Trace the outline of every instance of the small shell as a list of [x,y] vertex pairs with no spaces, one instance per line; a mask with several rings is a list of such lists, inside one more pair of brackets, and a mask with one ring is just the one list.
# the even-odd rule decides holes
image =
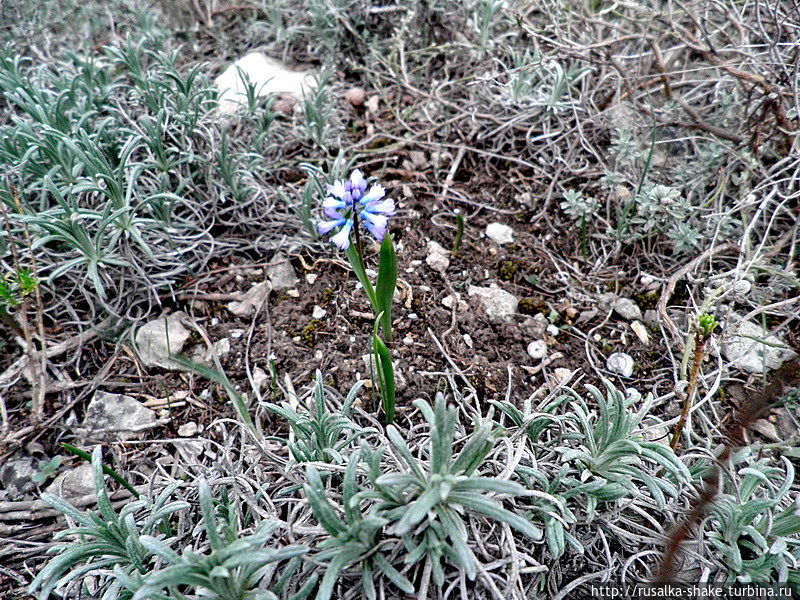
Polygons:
[[544,341],[540,340],[535,340],[530,343],[527,347],[527,351],[529,355],[533,358],[538,360],[547,357],[547,345]]
[[752,288],[751,282],[743,279],[734,283],[732,287],[733,292],[738,295],[745,295],[749,293]]
[[632,357],[628,354],[616,352],[610,355],[607,360],[606,366],[608,370],[621,375],[624,377],[630,377],[633,373],[634,362]]

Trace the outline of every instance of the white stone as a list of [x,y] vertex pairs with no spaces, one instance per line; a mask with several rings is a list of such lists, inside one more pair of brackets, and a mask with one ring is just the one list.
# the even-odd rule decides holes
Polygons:
[[566,383],[571,378],[573,371],[567,368],[562,367],[554,369],[553,374],[556,380],[559,385]]
[[542,340],[536,340],[529,343],[527,347],[527,352],[533,359],[540,360],[546,357],[548,349],[546,343]]
[[560,330],[557,326],[553,324],[549,324],[546,328],[546,333],[549,335],[553,337],[557,336],[560,332]]
[[272,259],[266,269],[267,275],[274,290],[281,290],[293,288],[297,285],[298,279],[294,270],[288,258],[281,253],[277,253]]
[[631,328],[639,339],[643,344],[648,345],[650,341],[649,338],[649,334],[646,327],[639,321],[634,320],[630,325]]
[[614,303],[613,308],[616,313],[621,317],[628,320],[642,320],[642,314],[640,309],[630,298],[618,298]]
[[489,287],[469,286],[468,293],[471,296],[478,296],[481,300],[486,313],[489,318],[496,320],[508,320],[516,313],[518,306],[518,300],[515,296],[500,288],[494,283]]
[[241,301],[235,301],[229,302],[226,306],[230,312],[237,316],[250,316],[261,307],[267,298],[272,288],[270,281],[265,281],[254,285],[243,295]]
[[252,373],[254,387],[259,391],[264,388],[266,383],[270,381],[271,378],[267,374],[261,367],[256,366],[253,370],[253,375]]
[[319,305],[315,305],[313,308],[312,313],[312,318],[315,319],[322,319],[327,313],[327,311]]
[[470,335],[468,334],[463,334],[463,338],[465,343],[469,348],[473,348],[474,347],[474,343]]
[[308,273],[304,276],[308,284],[314,284],[318,277],[318,274],[314,273]]
[[246,55],[233,63],[215,79],[214,84],[219,91],[218,109],[221,114],[232,115],[247,101],[245,80],[255,86],[256,96],[263,97],[273,94],[286,94],[302,100],[304,90],[311,90],[314,84],[312,72],[300,72],[289,69],[282,63],[259,52],[255,52]]
[[171,357],[179,353],[190,336],[190,331],[180,322],[186,315],[182,312],[177,312],[170,315],[153,320],[140,327],[135,334],[135,343],[137,354],[144,364],[149,367],[156,366],[170,369],[176,366]]
[[157,419],[156,413],[132,397],[103,391],[97,391],[87,407],[83,425],[89,436],[107,439],[129,440],[138,437],[141,431],[156,423]]
[[624,377],[630,377],[633,373],[634,362],[632,357],[625,353],[616,352],[610,355],[607,360],[606,366],[608,370],[621,375]]
[[770,332],[766,332],[757,324],[747,321],[740,321],[729,330],[721,345],[722,354],[730,363],[734,367],[752,373],[759,373],[778,368],[785,361],[796,357],[797,353],[786,346],[782,339]]
[[441,301],[443,305],[447,308],[452,310],[456,305],[457,311],[462,312],[466,311],[468,309],[468,305],[465,301],[461,300],[461,296],[458,292],[444,297]]
[[488,237],[500,245],[514,242],[514,232],[512,228],[502,223],[490,223],[486,228],[485,232],[487,237]]
[[184,437],[192,437],[197,434],[199,429],[197,423],[193,421],[190,421],[178,427],[177,432],[179,436]]
[[427,245],[428,256],[427,254],[425,261],[432,269],[441,273],[444,273],[450,264],[447,251],[441,245],[434,241],[429,241]]

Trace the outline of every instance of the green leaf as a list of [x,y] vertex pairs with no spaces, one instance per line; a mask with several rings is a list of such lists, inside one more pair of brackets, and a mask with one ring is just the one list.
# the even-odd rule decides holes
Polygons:
[[382,404],[386,419],[387,424],[391,424],[395,419],[396,392],[393,361],[390,353],[386,345],[377,335],[373,333],[373,349],[376,362],[376,371],[382,399]]
[[377,313],[382,313],[382,327],[384,339],[388,342],[392,340],[392,307],[397,279],[397,258],[391,236],[386,234],[381,244],[379,258],[379,266],[375,292],[377,305],[375,309]]
[[368,296],[370,302],[376,315],[380,312],[378,308],[378,303],[376,293],[368,276],[365,269],[362,258],[359,254],[355,244],[351,243],[346,250],[346,254],[349,262],[358,279]]

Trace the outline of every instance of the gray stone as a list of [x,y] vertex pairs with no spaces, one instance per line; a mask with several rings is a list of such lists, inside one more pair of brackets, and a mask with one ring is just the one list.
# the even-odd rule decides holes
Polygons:
[[628,320],[637,320],[641,321],[643,318],[640,308],[631,299],[622,297],[614,301],[613,310],[621,317]]
[[471,296],[477,296],[481,299],[485,312],[491,319],[498,320],[508,320],[516,313],[518,306],[518,299],[513,295],[497,286],[495,283],[489,287],[469,286],[468,293]]
[[96,492],[94,484],[93,473],[92,467],[90,463],[84,462],[76,467],[58,475],[46,489],[47,492],[68,500],[92,494]]
[[752,373],[760,373],[780,367],[783,362],[796,357],[797,353],[790,348],[776,335],[770,332],[766,332],[757,324],[747,321],[739,321],[729,331],[722,342],[721,349],[723,355],[733,367]]
[[169,369],[177,367],[171,357],[179,353],[190,336],[190,331],[182,324],[181,319],[186,316],[184,312],[177,312],[170,315],[153,320],[140,327],[137,331],[135,337],[136,350],[140,359],[148,367],[157,366]]
[[281,290],[294,288],[299,281],[294,269],[287,257],[281,253],[277,253],[274,257],[266,269],[267,275],[271,283],[273,290]]
[[272,288],[270,281],[265,281],[252,286],[242,297],[241,301],[235,301],[229,302],[226,306],[230,312],[237,316],[250,316],[260,308],[267,298]]
[[33,456],[27,455],[24,455],[8,459],[0,467],[0,487],[6,491],[7,495],[10,500],[16,500],[35,489],[36,485],[32,478],[38,472],[37,463]]
[[512,228],[502,223],[492,223],[487,226],[485,232],[488,237],[495,242],[500,245],[511,243],[514,241],[514,232]]
[[428,265],[434,270],[439,272],[444,273],[450,264],[447,251],[441,245],[434,241],[429,241],[427,244],[427,248],[428,254],[425,260]]
[[643,318],[644,323],[651,326],[658,326],[659,322],[659,316],[657,311],[653,309],[649,309],[644,311]]
[[103,391],[97,391],[88,406],[83,424],[89,436],[109,440],[113,439],[128,440],[138,437],[138,432],[151,426],[157,422],[157,416],[154,411],[144,406],[132,397],[119,394],[114,394]]

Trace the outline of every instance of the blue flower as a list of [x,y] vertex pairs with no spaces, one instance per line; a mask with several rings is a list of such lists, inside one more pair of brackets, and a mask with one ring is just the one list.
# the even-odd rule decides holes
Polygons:
[[379,183],[367,189],[367,183],[362,171],[355,169],[348,180],[337,180],[331,185],[327,186],[328,197],[322,203],[323,213],[329,220],[319,222],[317,227],[320,234],[325,235],[337,228],[342,227],[331,239],[340,249],[347,249],[350,244],[350,234],[354,226],[356,216],[374,238],[381,242],[388,229],[388,218],[395,213],[395,202],[390,199],[384,200],[385,190]]

